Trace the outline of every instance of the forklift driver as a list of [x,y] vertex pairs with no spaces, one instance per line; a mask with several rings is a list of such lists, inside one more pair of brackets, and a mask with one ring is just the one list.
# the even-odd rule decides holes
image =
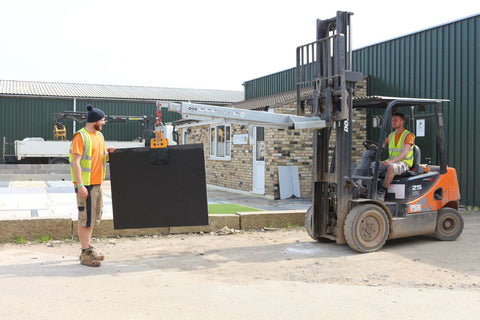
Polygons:
[[404,128],[405,116],[401,113],[397,112],[392,115],[392,131],[387,138],[383,147],[388,146],[389,158],[381,163],[379,170],[379,175],[385,175],[383,186],[379,187],[378,193],[380,198],[383,198],[386,191],[396,175],[400,175],[409,170],[413,165],[414,143],[415,135]]

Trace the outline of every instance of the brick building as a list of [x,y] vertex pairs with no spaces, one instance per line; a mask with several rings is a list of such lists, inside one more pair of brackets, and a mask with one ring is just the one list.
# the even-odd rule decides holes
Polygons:
[[[202,143],[204,147],[206,167],[207,184],[225,188],[238,190],[260,194],[276,199],[280,198],[279,167],[288,166],[298,167],[298,179],[302,198],[310,198],[312,193],[312,153],[313,129],[293,130],[287,130],[265,127],[254,127],[225,122],[219,123],[192,123],[178,126],[179,144],[190,143]],[[233,104],[235,108],[255,110],[285,114],[296,114],[296,96],[294,91],[260,98],[248,100]],[[353,141],[352,152],[354,161],[358,162],[364,150],[362,143],[366,138],[366,115],[365,110],[354,110],[353,121]],[[366,78],[357,85],[357,96],[366,96]]]

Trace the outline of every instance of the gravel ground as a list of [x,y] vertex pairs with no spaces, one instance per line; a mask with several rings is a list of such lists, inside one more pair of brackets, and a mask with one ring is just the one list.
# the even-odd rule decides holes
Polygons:
[[346,245],[314,242],[302,228],[261,231],[242,231],[227,235],[211,234],[165,235],[149,237],[97,239],[93,245],[107,257],[101,268],[89,268],[78,265],[79,242],[53,241],[49,243],[20,245],[10,244],[0,245],[0,285],[3,289],[0,310],[0,319],[76,319],[88,317],[108,319],[243,319],[248,318],[285,319],[343,319],[347,317],[377,319],[388,317],[392,319],[477,319],[480,312],[480,213],[464,214],[465,231],[457,241],[441,242],[430,236],[416,237],[388,241],[382,251],[366,254],[356,253]]

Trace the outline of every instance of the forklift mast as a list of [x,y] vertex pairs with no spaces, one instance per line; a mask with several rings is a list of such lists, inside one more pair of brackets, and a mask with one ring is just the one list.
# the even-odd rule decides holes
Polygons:
[[[325,120],[326,127],[314,130],[313,147],[313,167],[312,218],[313,233],[316,239],[324,238],[334,240],[338,243],[344,243],[343,226],[348,210],[349,201],[352,197],[352,189],[349,183],[353,168],[351,162],[352,134],[351,129],[353,96],[355,92],[355,83],[363,79],[363,74],[351,71],[351,43],[350,34],[351,28],[350,19],[353,13],[338,11],[336,17],[325,20],[317,20],[317,41],[297,47],[297,115],[302,116],[312,116]],[[329,146],[333,146],[333,154],[330,154]]]

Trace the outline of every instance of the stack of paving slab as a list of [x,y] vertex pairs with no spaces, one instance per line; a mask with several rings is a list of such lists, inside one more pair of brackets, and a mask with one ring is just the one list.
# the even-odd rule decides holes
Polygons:
[[[70,166],[69,164],[0,164],[0,181],[71,181]],[[109,177],[109,168],[107,164],[107,177]]]
[[54,181],[71,180],[70,173],[69,164],[2,164],[0,167],[0,181],[46,181],[50,180]]

